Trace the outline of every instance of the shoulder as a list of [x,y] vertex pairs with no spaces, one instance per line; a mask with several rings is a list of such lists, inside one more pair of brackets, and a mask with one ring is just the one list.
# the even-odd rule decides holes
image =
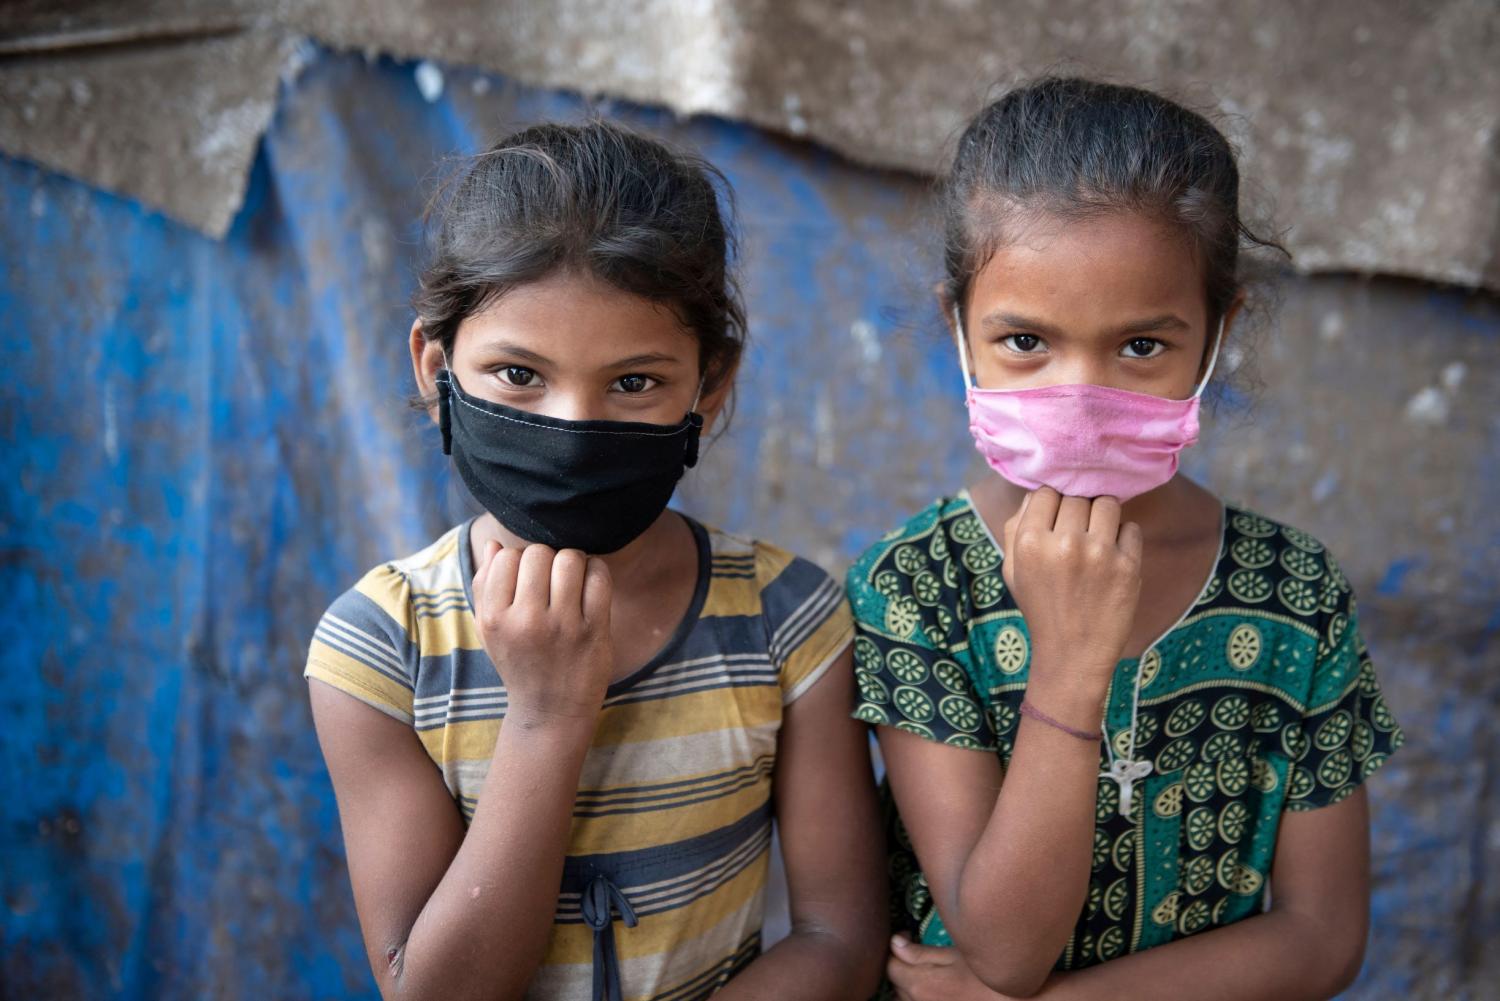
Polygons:
[[409,556],[381,563],[368,571],[350,588],[333,601],[324,616],[324,624],[345,625],[362,632],[377,634],[396,644],[414,643],[418,637],[417,620],[467,603],[462,566],[468,555],[460,552],[460,542],[466,542],[465,526],[457,526],[421,550]]
[[852,626],[842,588],[829,572],[813,561],[767,541],[707,528],[712,562],[712,588],[708,605],[720,616],[731,609],[758,617],[758,627],[772,659],[780,668],[786,701],[790,702],[815,681],[852,639]]
[[970,598],[987,609],[1002,597],[1003,585],[998,569],[1002,558],[966,494],[938,499],[872,545],[853,563],[846,577],[846,587],[857,622],[877,624],[898,638],[906,638],[921,622],[927,622],[924,631],[946,636],[959,609],[967,609]]
[[1221,574],[1224,600],[1282,615],[1310,625],[1340,611],[1347,613],[1352,596],[1346,576],[1324,543],[1306,531],[1247,509],[1226,504]]
[[802,597],[837,586],[832,576],[817,563],[771,542],[703,525],[708,540],[712,575],[715,585],[743,580],[742,588],[753,593],[765,612],[773,612],[772,606],[789,597]]
[[955,543],[966,544],[984,537],[985,532],[965,494],[939,498],[919,511],[864,550],[851,566],[847,578],[852,592],[859,584],[868,587],[882,571],[895,569],[907,574],[920,567],[930,567],[946,561]]

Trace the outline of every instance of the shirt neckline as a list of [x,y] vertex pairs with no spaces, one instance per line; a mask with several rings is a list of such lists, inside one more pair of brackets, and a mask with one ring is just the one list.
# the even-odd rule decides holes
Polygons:
[[[1203,601],[1219,572],[1221,563],[1227,551],[1228,535],[1230,527],[1230,505],[1219,499],[1219,515],[1218,548],[1206,576],[1192,601],[1185,607],[1179,616],[1145,648],[1139,656],[1119,658],[1117,666],[1138,664],[1150,652],[1155,649],[1180,627],[1183,623]],[[965,487],[959,490],[956,497],[981,526],[1003,562],[1004,550],[987,521],[974,503],[970,491]]]
[[[712,571],[712,545],[707,529],[695,519],[683,513],[674,511],[687,525],[692,533],[697,554],[697,575],[693,595],[687,610],[666,643],[644,664],[625,676],[611,683],[606,692],[606,699],[626,693],[651,676],[679,650],[700,620],[710,586]],[[472,526],[479,516],[477,515],[459,525],[457,545],[465,599],[470,615],[474,614],[472,583],[474,572],[470,540]]]

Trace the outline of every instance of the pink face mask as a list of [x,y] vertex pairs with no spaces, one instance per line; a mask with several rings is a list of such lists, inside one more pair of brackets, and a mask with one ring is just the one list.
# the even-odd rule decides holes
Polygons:
[[961,320],[956,309],[954,317],[972,435],[977,448],[995,472],[1028,491],[1047,485],[1062,494],[1081,497],[1114,496],[1123,502],[1166,483],[1178,470],[1179,452],[1198,440],[1200,399],[1215,366],[1223,329],[1221,321],[1202,379],[1189,399],[1173,400],[1097,385],[1060,385],[1014,390],[982,389],[973,384]]

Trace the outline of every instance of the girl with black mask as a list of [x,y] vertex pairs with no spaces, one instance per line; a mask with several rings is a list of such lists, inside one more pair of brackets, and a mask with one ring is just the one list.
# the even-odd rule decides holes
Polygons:
[[[706,163],[609,124],[523,129],[474,159],[443,204],[409,336],[416,379],[460,477],[486,511],[417,554],[374,569],[327,611],[313,640],[307,670],[317,731],[337,794],[357,909],[373,972],[384,997],[502,998],[751,997],[826,999],[867,996],[879,978],[885,931],[878,844],[845,834],[876,827],[866,739],[852,718],[851,620],[838,585],[814,565],[772,546],[716,531],[665,507],[729,396],[744,340],[744,318],[728,263],[732,239],[718,208],[722,177]],[[778,820],[791,888],[792,933],[761,956],[759,939],[772,817]]]

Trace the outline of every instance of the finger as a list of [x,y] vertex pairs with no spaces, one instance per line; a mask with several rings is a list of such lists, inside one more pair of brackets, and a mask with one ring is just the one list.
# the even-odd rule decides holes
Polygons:
[[1091,502],[1088,498],[1066,496],[1061,499],[1054,526],[1054,531],[1061,534],[1083,534],[1088,532]]
[[892,942],[892,952],[896,954],[905,962],[912,965],[929,966],[948,966],[954,962],[953,949],[915,944],[902,938],[899,946],[894,938]]
[[515,592],[514,605],[536,609],[546,609],[549,602],[551,567],[556,554],[554,550],[547,546],[533,543],[522,550]]
[[518,571],[522,553],[513,549],[500,549],[492,557],[481,572],[483,580],[477,574],[473,592],[490,610],[497,611],[508,608],[513,604],[516,592]]
[[552,562],[550,580],[549,608],[582,615],[582,595],[587,557],[578,549],[565,549],[558,551]]
[[911,996],[905,991],[914,986],[916,972],[912,966],[903,962],[897,957],[893,955],[888,958],[886,969],[886,974],[891,983],[897,990],[897,997],[908,1000]]
[[1033,528],[1043,532],[1051,531],[1054,525],[1062,498],[1058,492],[1049,487],[1042,487],[1028,496],[1022,515],[1020,527],[1029,529]]
[[603,559],[596,557],[589,557],[586,564],[582,593],[582,609],[585,622],[597,630],[607,632],[609,628],[612,602],[612,579],[608,566]]
[[1122,552],[1139,563],[1142,557],[1143,545],[1143,537],[1139,524],[1132,522],[1125,522],[1119,530],[1119,546]]
[[1093,500],[1089,514],[1088,529],[1089,534],[1098,536],[1113,544],[1117,541],[1121,517],[1121,506],[1119,501],[1111,496],[1100,496]]

